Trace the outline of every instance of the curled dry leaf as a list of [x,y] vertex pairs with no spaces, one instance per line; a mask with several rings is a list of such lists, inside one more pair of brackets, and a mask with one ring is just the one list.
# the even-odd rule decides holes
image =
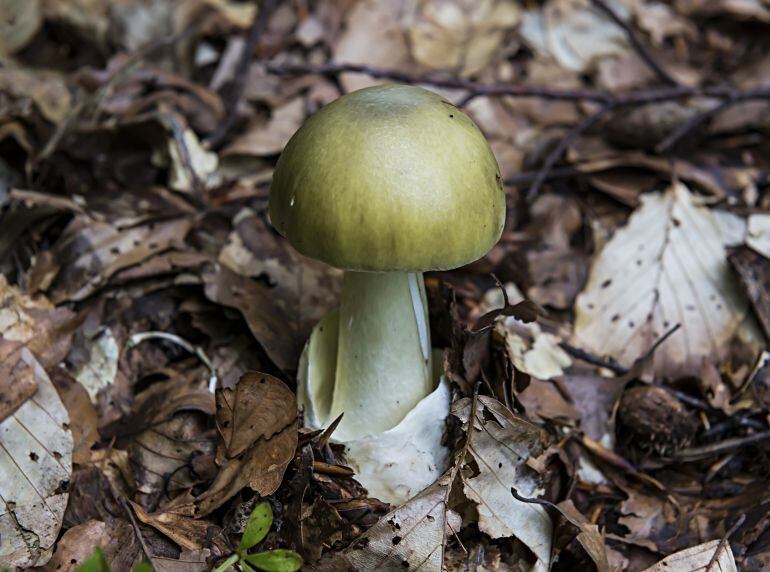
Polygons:
[[[622,55],[630,50],[625,32],[591,5],[588,0],[567,0],[547,3],[542,9],[529,11],[525,14],[521,28],[521,36],[537,53],[555,59],[562,68],[578,72],[588,72],[601,57]],[[613,7],[625,16],[628,14],[627,9],[618,2],[612,2]]]
[[280,153],[290,138],[297,130],[305,119],[305,105],[302,97],[298,97],[274,109],[268,121],[259,123],[250,128],[223,151],[223,156],[232,155],[263,156]]
[[432,69],[451,70],[462,76],[472,75],[485,68],[500,49],[507,32],[514,29],[521,21],[521,10],[517,4],[503,0],[496,0],[479,2],[475,0],[429,0],[417,4],[416,13],[403,24],[408,33],[412,57],[418,62]]
[[757,213],[749,216],[748,219],[746,243],[752,249],[761,254],[766,258],[770,259],[770,214]]
[[556,336],[543,332],[537,323],[524,324],[512,317],[505,320],[496,322],[495,330],[504,338],[508,355],[511,361],[518,371],[528,374],[540,380],[547,380],[562,375],[572,362],[569,356],[559,345],[559,340]]
[[[73,376],[86,390],[91,400],[95,402],[100,391],[113,383],[117,374],[120,354],[118,343],[110,328],[107,327],[96,332],[83,344],[70,354],[69,361],[73,368]],[[84,337],[89,335],[85,332]]]
[[215,437],[212,431],[207,430],[208,417],[214,413],[214,398],[205,385],[205,373],[201,368],[198,386],[191,385],[190,380],[184,376],[165,382],[155,383],[136,397],[136,414],[127,424],[126,428],[133,437],[128,446],[128,451],[139,492],[150,496],[162,491],[171,496],[203,481],[204,477],[196,471],[196,460],[214,457]]
[[[537,473],[527,465],[528,460],[544,451],[546,438],[543,431],[531,423],[513,414],[503,404],[490,397],[479,395],[474,422],[469,422],[473,405],[471,398],[463,398],[453,405],[453,414],[458,417],[466,429],[468,442],[467,449],[469,456],[464,461],[465,465],[461,470],[464,494],[477,505],[479,528],[493,538],[515,537],[522,541],[538,558],[537,569],[547,570],[550,564],[552,540],[552,522],[543,507],[537,504],[520,501],[512,495],[511,488],[515,489],[519,496],[529,498],[535,497],[540,493]],[[479,468],[474,470],[472,462]]]
[[719,228],[709,210],[695,204],[689,190],[682,184],[676,184],[665,192],[642,196],[642,205],[632,216],[627,225],[616,233],[594,260],[587,285],[576,303],[575,343],[593,354],[611,356],[628,368],[665,333],[678,323],[682,326],[654,354],[654,370],[661,375],[697,374],[704,359],[716,361],[724,356],[730,341],[746,312],[747,302],[731,275],[727,262]]
[[22,404],[15,412],[0,423],[0,497],[4,504],[0,512],[0,562],[12,566],[35,566],[45,564],[49,559],[61,525],[68,498],[68,487],[72,472],[73,441],[68,426],[68,413],[45,371],[28,349],[24,348],[21,356],[31,366],[38,389],[36,394]]
[[[244,210],[239,217],[236,228],[218,257],[221,266],[204,275],[207,295],[213,300],[239,309],[244,315],[255,337],[263,346],[271,359],[282,369],[295,371],[303,345],[315,324],[338,303],[341,272],[327,265],[299,255],[287,242],[281,238],[257,215]],[[269,284],[261,279],[267,276]]]
[[37,384],[34,374],[34,363],[29,363],[24,357],[31,355],[29,351],[23,352],[25,346],[19,342],[7,340],[0,337],[0,423],[15,411],[30,397],[37,391]]
[[38,31],[42,23],[42,18],[40,6],[40,0],[0,0],[0,56],[7,56],[25,47]]
[[143,560],[144,556],[141,546],[137,540],[132,526],[128,521],[109,518],[105,521],[91,520],[68,529],[59,541],[55,552],[52,558],[42,570],[44,572],[73,572],[94,553],[95,548],[99,546],[112,571],[131,570]]
[[138,504],[129,501],[138,519],[143,523],[151,526],[172,540],[183,549],[192,550],[198,550],[212,542],[219,544],[219,551],[222,552],[228,548],[221,535],[221,528],[205,520],[199,520],[175,513],[172,511],[149,514]]
[[285,470],[294,455],[298,439],[297,403],[295,394],[279,379],[263,373],[249,372],[242,376],[235,389],[217,389],[217,423],[221,439],[218,455],[220,469],[211,487],[194,501],[196,517],[205,516],[217,508],[247,485],[263,497],[272,494],[280,485]]
[[[722,544],[720,540],[714,540],[683,550],[666,557],[654,565],[644,570],[643,572],[668,572],[676,570],[686,570],[690,572],[706,572],[710,570],[714,572],[737,572],[737,566],[729,542]],[[714,557],[718,549],[719,553]]]
[[137,264],[163,251],[176,247],[182,247],[182,241],[191,227],[191,220],[177,219],[153,222],[128,228],[119,228],[107,223],[97,222],[82,215],[76,217],[67,227],[55,248],[55,255],[62,265],[62,269],[53,284],[51,297],[57,303],[70,300],[81,301],[105,285],[111,276],[120,270]]
[[346,558],[356,570],[417,570],[423,572],[441,572],[444,559],[444,548],[447,535],[455,533],[460,529],[462,522],[458,514],[448,509],[447,503],[455,470],[451,470],[418,495],[383,517],[347,550],[345,554]]

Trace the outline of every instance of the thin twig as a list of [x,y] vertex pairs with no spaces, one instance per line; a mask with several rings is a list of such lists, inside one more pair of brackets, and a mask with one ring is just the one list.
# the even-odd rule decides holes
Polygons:
[[640,40],[633,28],[625,21],[603,0],[592,0],[593,5],[607,16],[624,31],[631,45],[642,60],[663,82],[673,86],[677,86],[681,84],[663,68],[657,60]]
[[245,90],[249,67],[254,50],[267,27],[269,17],[277,6],[277,0],[263,0],[258,6],[258,10],[253,21],[236,69],[231,92],[225,103],[225,120],[208,138],[208,142],[211,148],[217,149],[224,141],[234,126],[238,117],[237,110]]
[[622,366],[613,360],[609,360],[601,358],[565,342],[562,342],[558,345],[570,355],[575,358],[595,366],[602,367],[610,370],[617,374],[622,375],[627,373],[628,369]]
[[695,114],[676,128],[660,142],[655,147],[656,152],[663,154],[671,150],[679,144],[682,140],[699,127],[729,107],[735,104],[735,100],[730,98],[722,101],[713,107],[700,113]]
[[557,145],[547,156],[540,170],[530,186],[526,196],[528,200],[532,200],[537,194],[552,169],[566,151],[577,139],[582,134],[593,126],[609,112],[613,109],[613,105],[605,105],[596,112],[587,116],[564,135]]
[[122,496],[116,495],[118,501],[129,516],[134,532],[142,547],[142,549],[145,554],[152,569],[155,570],[155,568],[152,561],[153,555],[146,543],[141,533],[141,530],[135,517],[132,509],[129,505],[126,499]]
[[742,525],[746,518],[746,514],[741,514],[735,523],[730,528],[721,539],[710,560],[704,572],[710,572],[724,548],[725,545],[730,536]]
[[298,64],[264,61],[266,71],[275,75],[295,75],[314,74],[334,76],[344,73],[360,73],[376,79],[387,79],[404,83],[428,85],[465,91],[476,96],[503,96],[579,102],[590,101],[616,107],[635,106],[665,101],[686,99],[694,97],[704,97],[742,101],[753,99],[770,99],[770,86],[759,86],[741,89],[731,85],[691,86],[682,85],[645,90],[616,93],[596,89],[562,88],[537,85],[521,85],[509,83],[483,83],[465,79],[434,74],[411,74],[397,69],[383,68],[367,65],[330,62],[319,64]]
[[693,461],[711,456],[715,454],[733,450],[749,445],[770,439],[770,430],[747,436],[728,439],[721,442],[697,447],[693,447],[681,450],[675,455],[674,460],[683,461]]

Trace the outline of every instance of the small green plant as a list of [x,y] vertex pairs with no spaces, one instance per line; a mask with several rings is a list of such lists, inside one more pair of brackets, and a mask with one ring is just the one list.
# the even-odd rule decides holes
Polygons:
[[258,569],[267,572],[295,572],[300,569],[303,563],[301,556],[292,550],[278,549],[248,554],[249,550],[261,542],[267,534],[273,522],[273,515],[271,507],[267,501],[262,501],[254,508],[249,517],[243,535],[235,553],[225,560],[220,566],[216,568],[215,572],[223,572],[238,565],[247,572],[253,572]]
[[[109,564],[100,548],[96,547],[93,554],[77,568],[75,572],[110,572]],[[149,563],[145,561],[137,565],[133,572],[152,572],[152,568]]]

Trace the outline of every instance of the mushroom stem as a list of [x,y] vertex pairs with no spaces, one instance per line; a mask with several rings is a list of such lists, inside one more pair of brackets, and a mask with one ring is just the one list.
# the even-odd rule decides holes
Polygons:
[[335,432],[335,437],[344,441],[386,431],[396,426],[416,404],[433,390],[433,380],[431,374],[431,351],[426,298],[422,274],[402,272],[375,273],[346,271],[344,276],[339,314],[339,331],[336,375],[330,419],[345,412],[342,422]]

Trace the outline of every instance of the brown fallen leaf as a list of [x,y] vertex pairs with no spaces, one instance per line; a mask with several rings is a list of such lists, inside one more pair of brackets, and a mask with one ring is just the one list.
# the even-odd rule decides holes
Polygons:
[[192,225],[191,220],[181,219],[153,222],[143,225],[122,229],[107,223],[93,221],[81,215],[72,220],[55,247],[56,256],[63,267],[51,288],[51,297],[57,303],[70,300],[82,300],[104,286],[112,275],[120,270],[137,264],[163,251],[175,248],[183,249],[182,241]]
[[109,518],[104,521],[96,520],[91,520],[68,529],[57,544],[56,552],[46,566],[41,569],[42,572],[73,572],[89,558],[93,555],[95,548],[99,547],[113,571],[132,570],[144,559],[144,555],[130,523],[124,520]]
[[139,505],[131,501],[128,501],[140,521],[151,526],[172,540],[182,548],[189,550],[197,550],[215,544],[220,555],[228,550],[227,542],[222,535],[222,528],[204,520],[198,520],[172,512],[161,512],[149,514]]
[[24,359],[25,355],[22,351],[24,347],[23,343],[7,340],[0,336],[0,422],[16,411],[23,403],[37,391],[37,385],[34,374],[34,365]]
[[51,371],[50,377],[69,415],[73,441],[73,464],[87,464],[91,458],[91,447],[99,440],[98,425],[98,414],[85,388],[71,377],[63,369],[55,369]]
[[217,423],[221,439],[218,455],[220,470],[208,490],[194,500],[195,517],[205,516],[217,508],[247,485],[263,497],[275,492],[282,480],[284,471],[293,458],[298,441],[297,398],[281,380],[263,373],[250,372],[243,375],[235,389],[217,389]]

